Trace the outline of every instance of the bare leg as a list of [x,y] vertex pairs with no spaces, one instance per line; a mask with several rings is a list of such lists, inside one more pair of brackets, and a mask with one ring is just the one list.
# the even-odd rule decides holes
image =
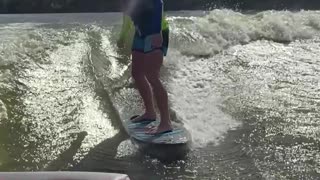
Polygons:
[[144,54],[139,52],[134,51],[132,54],[132,76],[135,81],[135,84],[143,100],[145,108],[145,113],[137,118],[133,119],[133,121],[139,121],[145,119],[155,119],[156,117],[156,113],[154,108],[153,97],[153,96],[150,85],[146,78],[145,73],[145,62],[144,64],[145,59]]
[[150,130],[148,133],[152,134],[164,132],[172,129],[171,123],[169,115],[168,102],[168,95],[166,90],[160,80],[160,69],[162,65],[163,61],[163,56],[162,51],[158,50],[157,50],[145,55],[145,60],[146,68],[145,70],[146,76],[148,80],[152,87],[153,92],[155,96],[160,113],[161,120],[160,123],[159,127]]

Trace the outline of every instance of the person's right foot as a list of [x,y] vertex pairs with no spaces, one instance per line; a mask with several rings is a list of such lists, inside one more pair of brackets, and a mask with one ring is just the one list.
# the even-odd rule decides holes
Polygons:
[[163,134],[161,133],[171,132],[173,129],[171,125],[169,124],[163,124],[159,123],[161,124],[157,127],[153,127],[148,130],[147,130],[146,134],[152,135]]

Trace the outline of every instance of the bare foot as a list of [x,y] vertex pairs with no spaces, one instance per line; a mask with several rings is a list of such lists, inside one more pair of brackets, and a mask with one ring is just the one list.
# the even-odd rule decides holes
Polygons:
[[156,114],[150,114],[146,113],[142,115],[134,118],[130,121],[134,122],[147,121],[145,120],[149,121],[153,121],[156,120]]
[[157,127],[153,127],[147,130],[146,133],[147,134],[151,135],[155,135],[163,133],[172,131],[173,129],[171,125],[169,124],[161,124]]

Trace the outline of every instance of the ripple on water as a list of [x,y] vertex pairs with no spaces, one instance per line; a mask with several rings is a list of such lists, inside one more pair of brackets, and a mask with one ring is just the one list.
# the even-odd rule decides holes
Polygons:
[[7,110],[5,105],[1,99],[0,100],[0,125],[2,121],[8,119]]

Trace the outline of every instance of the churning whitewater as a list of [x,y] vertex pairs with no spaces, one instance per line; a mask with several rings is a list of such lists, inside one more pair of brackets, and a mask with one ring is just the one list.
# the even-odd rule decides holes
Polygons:
[[193,141],[192,150],[185,160],[165,165],[155,159],[141,155],[127,138],[122,128],[120,120],[142,112],[142,103],[130,77],[131,62],[126,52],[117,48],[116,43],[121,25],[121,13],[88,14],[0,15],[0,171],[58,170],[77,170],[127,173],[133,179],[139,179],[142,175],[155,178],[188,179],[315,179],[320,176],[319,131],[320,91],[319,87],[320,73],[320,11],[271,11],[243,13],[225,9],[219,9],[208,12],[174,12],[167,14],[170,25],[170,49],[160,76],[168,89],[170,110],[174,123],[180,123],[190,131]]

